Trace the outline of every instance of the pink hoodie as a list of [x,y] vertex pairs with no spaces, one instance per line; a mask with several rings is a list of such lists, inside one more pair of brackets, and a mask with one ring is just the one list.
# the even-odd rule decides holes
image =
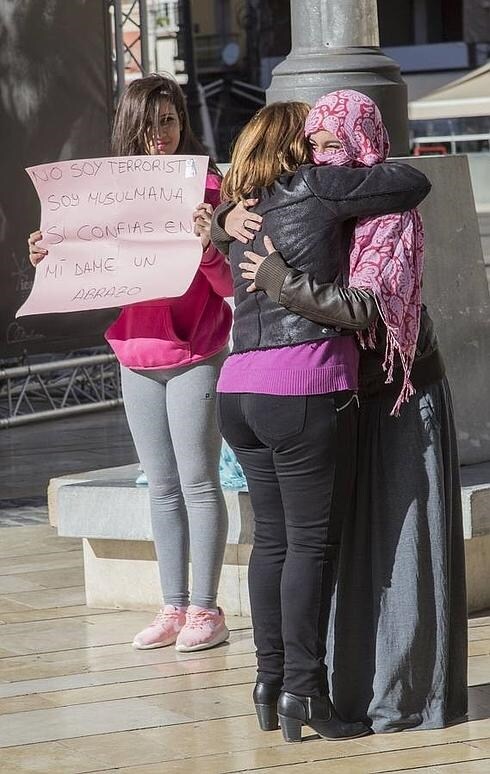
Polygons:
[[[211,245],[203,254],[202,261],[189,289],[180,297],[154,300],[122,307],[119,317],[108,329],[105,336],[121,364],[133,369],[155,369],[170,368],[188,365],[210,357],[224,348],[228,341],[232,318],[231,308],[223,299],[233,295],[233,284],[228,260]],[[216,207],[219,203],[220,179],[215,175],[209,174],[206,181],[205,201]]]

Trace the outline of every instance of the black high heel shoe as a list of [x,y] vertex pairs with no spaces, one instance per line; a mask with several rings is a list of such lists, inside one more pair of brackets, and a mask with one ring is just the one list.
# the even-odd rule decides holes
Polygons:
[[279,726],[277,711],[277,703],[282,687],[260,682],[257,682],[254,689],[253,698],[259,726],[262,731],[270,731],[277,730]]
[[364,736],[371,733],[370,729],[361,722],[344,722],[338,716],[328,696],[317,697],[299,696],[286,692],[281,692],[277,706],[277,710],[283,737],[286,742],[301,742],[301,730],[303,725],[308,726],[323,738],[330,740],[350,739]]

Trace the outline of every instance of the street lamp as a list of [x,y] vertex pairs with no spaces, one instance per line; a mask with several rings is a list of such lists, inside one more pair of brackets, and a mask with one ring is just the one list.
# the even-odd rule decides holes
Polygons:
[[274,69],[271,85],[267,91],[267,102],[297,100],[312,103],[323,94],[341,88],[351,88],[363,92],[376,101],[382,113],[390,135],[392,155],[405,155],[408,151],[407,87],[401,77],[399,65],[380,51],[376,0],[291,0],[291,17],[292,49],[287,58]]

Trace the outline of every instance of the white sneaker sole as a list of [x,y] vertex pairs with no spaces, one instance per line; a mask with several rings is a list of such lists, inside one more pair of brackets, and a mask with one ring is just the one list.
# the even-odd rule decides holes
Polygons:
[[230,634],[226,626],[222,631],[209,641],[205,643],[198,644],[194,646],[188,646],[180,644],[176,644],[175,650],[179,652],[191,652],[198,651],[211,648],[216,646],[228,640]]
[[143,645],[138,644],[135,640],[132,644],[133,649],[142,650],[154,649],[158,648],[167,647],[175,643],[177,639],[171,639],[173,640],[162,642],[157,642],[153,644]]

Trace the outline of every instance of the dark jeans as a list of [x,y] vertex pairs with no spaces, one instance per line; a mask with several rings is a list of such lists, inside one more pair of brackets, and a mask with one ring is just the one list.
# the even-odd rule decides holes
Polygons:
[[357,432],[357,402],[353,393],[345,391],[315,396],[275,396],[255,394],[220,394],[218,401],[218,420],[221,432],[234,451],[245,472],[255,517],[254,544],[249,566],[249,585],[253,624],[258,663],[258,679],[267,683],[282,683],[284,689],[296,694],[318,696],[326,693],[325,644],[335,559],[343,516],[352,504]]

